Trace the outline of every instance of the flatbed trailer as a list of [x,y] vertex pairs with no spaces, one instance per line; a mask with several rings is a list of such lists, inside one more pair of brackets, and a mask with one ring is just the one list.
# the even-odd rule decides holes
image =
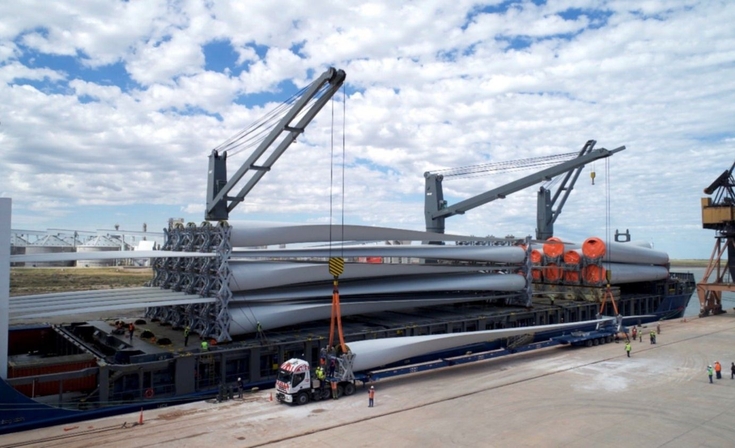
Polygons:
[[[320,401],[333,395],[337,398],[354,394],[358,387],[385,379],[477,362],[514,354],[562,345],[591,347],[614,341],[619,331],[628,332],[625,328],[617,324],[604,326],[591,330],[575,330],[568,333],[538,341],[515,346],[510,339],[505,340],[505,347],[488,350],[481,350],[482,345],[460,347],[444,353],[430,354],[417,362],[405,361],[406,365],[395,365],[391,367],[352,372],[351,367],[352,357],[342,355],[328,355],[325,361],[325,366],[333,360],[337,363],[336,375],[329,375],[320,381],[317,374],[308,361],[297,358],[290,359],[281,365],[276,383],[276,397],[279,402],[291,404],[305,404],[311,401]],[[332,383],[335,390],[330,391]],[[457,355],[462,351],[466,353]]]
[[618,328],[617,326],[608,326],[590,331],[573,331],[568,334],[566,334],[552,338],[556,342],[563,345],[582,346],[590,347],[612,342],[618,337],[620,332],[627,333],[627,329],[623,327]]

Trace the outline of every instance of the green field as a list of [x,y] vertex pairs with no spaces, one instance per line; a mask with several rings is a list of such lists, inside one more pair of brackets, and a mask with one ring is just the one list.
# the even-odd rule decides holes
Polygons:
[[10,296],[50,293],[68,291],[95,290],[129,287],[138,287],[143,286],[152,279],[152,270],[148,268],[122,268],[118,267],[104,268],[11,268],[10,277]]

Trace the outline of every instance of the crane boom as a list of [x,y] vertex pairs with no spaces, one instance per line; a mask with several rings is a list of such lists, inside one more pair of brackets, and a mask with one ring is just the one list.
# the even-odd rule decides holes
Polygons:
[[[504,198],[508,195],[538,183],[566,173],[562,188],[558,190],[552,201],[548,190],[543,189],[539,193],[539,210],[537,236],[553,233],[553,223],[559,214],[568,195],[582,168],[587,164],[598,159],[605,158],[625,149],[625,145],[610,151],[604,148],[593,150],[596,141],[590,140],[584,146],[576,158],[563,162],[507,184],[449,206],[443,198],[443,192],[441,183],[443,176],[432,173],[425,173],[426,186],[425,209],[426,230],[430,232],[444,233],[445,227],[445,218],[459,214],[463,214],[467,211],[495,200]],[[555,212],[551,210],[553,203],[561,197],[562,201]],[[566,191],[565,195],[561,196],[562,189]]]
[[[227,220],[230,213],[246,196],[298,136],[339,89],[347,76],[344,71],[330,67],[306,89],[305,93],[300,97],[231,178],[227,181],[226,152],[220,154],[215,148],[210,155],[205,220]],[[283,133],[286,134],[267,159],[260,165],[255,164]],[[235,196],[229,195],[249,170],[254,173]],[[301,117],[295,125],[290,124],[299,117]],[[312,101],[321,92],[320,96]]]

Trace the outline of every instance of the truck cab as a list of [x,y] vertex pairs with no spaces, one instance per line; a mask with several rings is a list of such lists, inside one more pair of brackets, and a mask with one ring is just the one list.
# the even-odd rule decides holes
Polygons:
[[330,388],[326,381],[323,382],[311,376],[310,365],[307,361],[295,358],[286,361],[280,366],[276,382],[276,397],[278,401],[287,403],[306,404],[311,400],[316,401],[330,397]]

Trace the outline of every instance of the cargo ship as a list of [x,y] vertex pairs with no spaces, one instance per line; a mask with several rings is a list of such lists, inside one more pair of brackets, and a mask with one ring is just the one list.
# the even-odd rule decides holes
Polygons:
[[[90,310],[106,301],[111,310],[132,303],[146,303],[146,312],[140,318],[10,326],[9,337],[8,379],[0,382],[0,434],[213,398],[241,379],[247,388],[273,388],[281,363],[295,357],[313,363],[328,348],[333,277],[327,270],[328,247],[284,249],[282,243],[324,241],[325,226],[272,227],[232,227],[192,226],[171,231],[164,246],[172,255],[155,259],[154,277],[148,287],[11,298],[10,316],[53,315],[75,309]],[[392,244],[344,246],[339,249],[345,265],[340,278],[342,327],[347,343],[363,340],[527,328],[523,337],[504,338],[429,353],[400,361],[399,365],[471,352],[502,350],[506,353],[560,335],[554,331],[535,332],[534,326],[579,323],[579,329],[600,315],[620,315],[628,326],[681,317],[696,287],[693,273],[672,273],[654,264],[667,262],[669,257],[650,250],[610,244],[606,261],[598,257],[600,241],[592,240],[595,251],[561,264],[561,240],[540,244],[524,239],[487,239],[480,242],[461,236],[354,226],[343,229],[346,240],[390,240]],[[455,246],[397,245],[397,240],[435,241],[444,238]],[[631,265],[618,269],[633,252],[635,260],[655,263],[640,270]],[[125,330],[130,322],[137,327],[133,337]],[[652,271],[644,279],[630,270]],[[579,274],[575,276],[559,275],[555,268]],[[279,247],[271,250],[245,248],[262,245]],[[582,246],[567,244],[567,250],[582,251]],[[190,338],[184,338],[184,327],[191,326]],[[612,285],[602,284],[605,278],[619,281]]]

